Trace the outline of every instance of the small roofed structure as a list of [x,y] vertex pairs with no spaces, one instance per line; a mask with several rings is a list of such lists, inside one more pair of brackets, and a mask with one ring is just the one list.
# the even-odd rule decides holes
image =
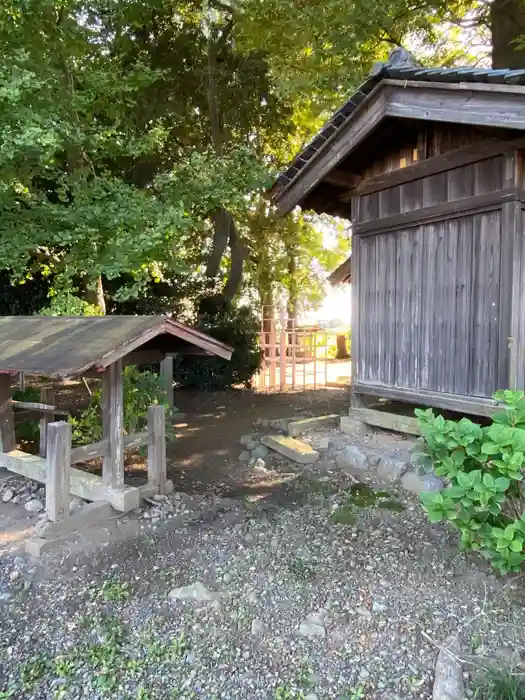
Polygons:
[[[46,484],[46,512],[49,523],[40,533],[45,539],[61,537],[82,525],[109,515],[112,508],[123,513],[137,507],[141,497],[167,493],[173,486],[167,479],[165,413],[164,406],[156,405],[149,408],[147,431],[125,436],[123,422],[123,365],[128,364],[145,364],[161,362],[175,354],[196,354],[215,355],[227,360],[231,358],[232,348],[198,331],[185,326],[166,316],[33,317],[0,317],[0,466]],[[13,401],[11,395],[11,375],[19,373],[65,379],[90,376],[100,377],[102,384],[102,441],[73,448],[71,442],[71,424],[64,422],[49,422],[48,417],[61,413],[53,404]],[[39,457],[16,450],[14,406],[42,413]],[[124,484],[124,451],[143,445],[148,446],[148,482],[143,486],[134,489]],[[103,460],[102,477],[76,469],[71,465],[98,458]],[[80,515],[70,516],[70,494],[94,502],[80,510]],[[40,553],[42,537],[30,543],[31,552]]]
[[118,316],[72,317],[12,316],[0,318],[0,372],[24,373],[28,375],[42,375],[66,379],[91,374],[98,374],[117,361],[123,360],[126,365],[161,361],[168,354],[203,354],[214,355],[229,360],[232,353],[231,348],[205,334],[162,316]]
[[352,220],[352,258],[332,273],[331,283],[352,280],[352,401],[358,406],[365,396],[398,400],[475,414],[490,414],[495,408],[492,396],[498,388],[525,388],[525,328],[523,311],[525,300],[525,241],[523,235],[525,214],[525,70],[495,70],[480,68],[423,68],[403,49],[394,49],[387,63],[376,64],[369,78],[334,115],[315,138],[280,176],[270,192],[274,203],[283,214],[298,206]]
[[341,284],[350,284],[352,280],[351,267],[351,255],[331,273],[328,278],[328,282],[333,286],[337,286]]

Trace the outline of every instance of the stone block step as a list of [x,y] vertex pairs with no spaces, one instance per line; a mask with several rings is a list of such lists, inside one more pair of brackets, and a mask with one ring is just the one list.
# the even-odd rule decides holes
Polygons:
[[339,417],[337,414],[330,414],[290,422],[287,427],[288,435],[294,437],[304,432],[320,429],[327,427],[335,426],[336,422]]
[[396,414],[367,408],[349,408],[349,418],[356,421],[360,421],[370,426],[402,433],[419,436],[421,434],[417,417]]
[[269,435],[262,438],[261,442],[269,448],[294,461],[301,464],[308,464],[316,462],[319,457],[319,453],[303,442],[289,436],[275,435]]

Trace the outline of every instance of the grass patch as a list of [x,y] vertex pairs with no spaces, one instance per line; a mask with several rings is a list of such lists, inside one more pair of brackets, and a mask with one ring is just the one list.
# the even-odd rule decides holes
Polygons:
[[317,572],[314,566],[303,556],[297,555],[291,561],[288,566],[289,571],[299,580],[303,582],[311,581],[317,576]]
[[[125,700],[152,700],[158,696],[158,692],[146,685],[149,669],[163,667],[168,678],[174,666],[182,663],[191,646],[183,630],[168,641],[151,633],[139,636],[132,635],[119,617],[96,614],[90,617],[84,616],[78,618],[80,628],[85,634],[84,639],[75,646],[54,657],[44,653],[32,656],[22,663],[16,680],[6,688],[0,684],[0,700],[24,696],[43,683],[59,681],[61,694],[52,697],[66,697],[72,685],[80,682],[88,672],[90,685],[103,697],[114,697],[120,686],[126,679],[135,679],[138,685],[135,696],[125,696]],[[185,692],[174,696],[185,700],[195,697]]]
[[348,691],[345,695],[341,696],[338,700],[365,700],[366,696],[365,695],[365,688],[363,684],[361,684],[353,688]]
[[390,493],[385,491],[375,490],[363,483],[358,483],[353,485],[345,491],[343,502],[334,512],[332,516],[333,521],[339,524],[350,525],[355,523],[359,510],[367,508],[378,508],[395,512],[403,512],[405,508],[401,503],[392,498]]
[[93,598],[102,600],[105,602],[122,602],[126,600],[130,597],[130,591],[129,584],[111,578],[105,580],[99,589],[92,592]]
[[312,478],[305,481],[303,487],[305,491],[308,495],[317,496],[328,497],[333,494],[337,490],[333,483],[327,480],[322,480],[318,478]]
[[41,680],[52,667],[51,659],[47,654],[42,653],[32,657],[22,664],[20,670],[20,683],[23,690],[28,691],[32,690],[35,685]]
[[285,686],[279,686],[276,690],[274,696],[275,700],[304,700],[304,694],[302,691],[298,690]]
[[474,698],[477,700],[525,700],[525,673],[514,673],[509,670],[493,668],[487,671],[475,681],[474,688]]

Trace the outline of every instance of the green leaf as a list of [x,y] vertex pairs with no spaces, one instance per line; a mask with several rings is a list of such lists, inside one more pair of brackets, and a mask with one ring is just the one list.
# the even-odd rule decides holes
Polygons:
[[443,514],[441,511],[429,510],[427,512],[430,522],[434,523],[439,522],[443,519]]
[[447,489],[446,492],[449,497],[455,499],[462,499],[465,494],[465,488],[457,484]]
[[491,474],[485,473],[483,476],[483,486],[489,488],[493,488],[495,484],[495,482],[494,478]]
[[510,481],[508,478],[504,477],[499,477],[495,479],[494,483],[494,487],[499,491],[506,491],[510,485]]
[[459,472],[457,476],[457,480],[459,485],[465,489],[467,490],[471,488],[472,486],[472,480],[471,476],[467,473],[463,472]]

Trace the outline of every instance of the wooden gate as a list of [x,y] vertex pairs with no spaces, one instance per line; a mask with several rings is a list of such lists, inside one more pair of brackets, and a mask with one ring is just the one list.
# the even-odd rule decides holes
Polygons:
[[345,335],[348,339],[348,331],[338,332],[322,328],[317,325],[302,325],[282,312],[278,315],[271,315],[268,309],[263,309],[263,317],[260,336],[260,344],[263,355],[262,367],[253,380],[254,387],[259,391],[277,391],[325,388],[330,387],[343,387],[350,382],[350,357],[337,359],[338,336]]

